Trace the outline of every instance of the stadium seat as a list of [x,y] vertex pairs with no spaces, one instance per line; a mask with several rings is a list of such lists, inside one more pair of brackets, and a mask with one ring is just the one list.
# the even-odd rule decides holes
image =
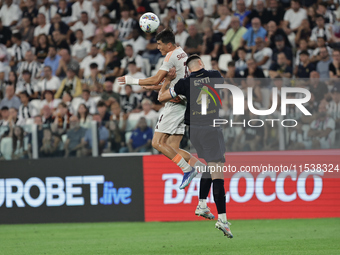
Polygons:
[[35,100],[30,101],[30,103],[40,114],[41,106],[41,100],[37,99],[33,99]]
[[227,65],[231,60],[232,62],[232,58],[231,54],[222,54],[222,56],[221,54],[218,62],[218,65],[221,70],[226,71],[228,70]]
[[5,160],[10,160],[12,155],[12,138],[10,137],[5,137],[1,139],[0,146],[0,151]]
[[269,75],[269,70],[263,70],[263,72],[266,78],[267,77],[268,79]]
[[152,3],[150,3],[150,6],[154,13],[158,16],[160,16],[160,11],[159,4],[156,2]]
[[202,55],[200,56],[203,63],[204,63],[205,67],[206,70],[210,70],[212,69],[211,62],[211,56],[209,55]]

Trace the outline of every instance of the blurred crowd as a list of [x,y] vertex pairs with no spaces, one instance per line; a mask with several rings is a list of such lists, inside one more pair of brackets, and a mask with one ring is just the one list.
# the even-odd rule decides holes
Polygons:
[[[93,122],[97,124],[99,152],[150,152],[153,129],[163,105],[157,100],[158,92],[146,91],[137,86],[119,86],[115,78],[126,74],[136,78],[144,78],[156,73],[164,58],[157,49],[156,34],[165,28],[171,28],[176,35],[176,43],[189,54],[201,54],[207,69],[218,69],[227,81],[238,86],[245,92],[249,86],[253,88],[253,97],[255,107],[268,109],[271,104],[271,89],[276,86],[279,92],[283,86],[297,86],[309,89],[313,95],[307,107],[313,115],[309,117],[302,116],[296,108],[287,109],[288,114],[299,120],[299,125],[286,131],[285,138],[286,149],[333,148],[340,129],[340,85],[337,81],[340,75],[340,9],[338,1],[310,0],[297,1],[293,0],[157,0],[62,0],[58,1],[40,0],[1,0],[0,16],[0,146],[1,158],[31,158],[32,135],[28,125],[37,123],[38,157],[69,156],[84,156],[92,154]],[[278,128],[265,127],[256,129],[249,127],[239,129],[225,128],[225,139],[228,150],[279,150]],[[155,34],[144,34],[139,27],[138,21],[141,15],[150,11],[156,13],[162,22]],[[227,91],[222,95],[225,105],[222,114],[230,118],[231,98]],[[246,118],[256,118],[249,113]],[[307,80],[295,80],[290,78],[311,79]]]

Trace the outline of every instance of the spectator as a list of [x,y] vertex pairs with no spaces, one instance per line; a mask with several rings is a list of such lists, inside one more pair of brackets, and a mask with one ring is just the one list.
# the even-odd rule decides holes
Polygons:
[[106,34],[107,33],[114,33],[114,29],[112,25],[110,24],[111,20],[110,16],[108,14],[104,14],[104,15],[100,17],[100,21],[98,25],[98,28],[96,29],[96,33],[101,30],[102,31]]
[[119,31],[119,40],[124,41],[126,41],[132,38],[132,31],[136,26],[137,24],[135,20],[131,17],[130,16],[130,11],[129,7],[125,6],[121,9],[121,18],[119,22],[117,27]]
[[269,70],[269,76],[272,78],[280,77],[285,78],[291,78],[292,76],[292,69],[290,65],[289,66],[288,61],[284,52],[280,52],[277,56],[277,63],[272,63]]
[[24,146],[24,136],[25,136],[23,128],[19,126],[13,127],[14,126],[10,126],[10,130],[9,137],[12,137],[12,155],[11,159],[13,160],[18,159],[23,159],[27,153],[27,151]]
[[111,50],[107,50],[105,54],[105,60],[104,69],[105,77],[108,78],[113,79],[113,82],[115,78],[119,76],[120,69],[121,65],[121,61],[115,57],[114,58],[114,54]]
[[219,5],[218,10],[218,12],[219,18],[215,19],[213,26],[214,33],[219,33],[221,37],[226,34],[226,32],[230,24],[231,20],[231,18],[229,10],[227,6],[223,5]]
[[304,19],[307,19],[307,14],[306,10],[300,7],[300,2],[297,0],[292,0],[291,3],[291,9],[287,10],[284,16],[283,28],[288,36],[290,34],[293,32],[297,32],[298,29]]
[[109,123],[109,128],[108,126],[109,134],[109,138],[110,150],[113,152],[118,153],[121,148],[121,147],[125,145],[125,135],[124,131],[120,130],[119,126],[119,122],[115,120],[111,120]]
[[328,115],[332,117],[335,121],[335,127],[338,131],[340,128],[340,84],[335,84],[331,91],[331,95],[332,99],[328,104],[327,107],[328,111]]
[[261,68],[256,66],[256,63],[254,59],[251,59],[247,60],[247,67],[244,71],[244,75],[243,73],[242,77],[247,78],[247,77],[260,78],[265,78],[264,74]]
[[[102,121],[101,116],[100,118],[99,114],[95,114],[94,116],[93,114],[93,120],[97,122],[99,136],[98,140],[99,146],[99,154],[100,156],[102,152],[107,146],[107,142],[109,137],[109,133],[106,127],[102,125],[101,126]],[[83,155],[87,156],[92,154],[92,146],[93,142],[92,137],[92,130],[88,129],[85,134],[85,136],[82,141],[83,149]]]
[[189,37],[187,38],[184,49],[185,52],[190,55],[195,54],[200,54],[202,50],[202,44],[203,42],[202,37],[201,35],[197,33],[197,30],[195,25],[190,25],[188,29],[189,33]]
[[295,74],[297,78],[309,78],[312,71],[315,71],[315,66],[314,64],[310,62],[309,54],[308,51],[304,50],[302,51],[301,51],[299,56],[300,58],[299,65],[298,65],[296,70],[296,74]]
[[89,110],[90,114],[95,114],[97,111],[96,107],[96,103],[94,99],[90,97],[90,91],[86,89],[83,89],[82,94],[82,99],[81,103],[85,104],[86,106]]
[[324,37],[326,42],[328,43],[331,41],[332,35],[329,28],[330,28],[331,25],[327,24],[325,26],[325,20],[323,16],[321,15],[317,15],[316,18],[316,22],[317,26],[313,28],[312,33],[310,39],[310,45],[311,47],[315,47],[317,44],[317,37]]
[[18,63],[24,60],[24,57],[26,53],[30,48],[30,46],[27,42],[23,41],[22,42],[22,37],[20,33],[16,33],[12,34],[12,39],[13,47],[12,45],[13,58],[12,58],[14,62],[13,65]]
[[222,48],[221,47],[222,42],[221,40],[221,36],[220,36],[216,33],[213,32],[212,28],[205,28],[204,31],[203,42],[201,54],[204,55],[209,55],[213,58],[217,58],[220,56]]
[[[196,6],[202,8],[203,11],[204,9],[204,16],[210,17],[211,18],[215,17],[215,16],[217,12],[217,0],[209,0],[211,1],[205,0],[199,0],[196,2]],[[197,12],[196,15],[197,17]]]
[[111,103],[112,104],[114,100],[115,101],[119,103],[120,103],[120,95],[117,93],[113,91],[113,83],[111,79],[106,79],[104,85],[104,91],[101,96],[102,100],[105,101],[107,106],[110,107]]
[[237,50],[240,46],[241,44],[241,40],[243,36],[246,32],[248,30],[244,27],[240,27],[240,21],[238,16],[232,16],[230,24],[230,28],[227,32],[225,36],[223,37],[224,53],[227,53],[232,54],[233,57],[235,57]]
[[69,7],[66,0],[59,0],[58,5],[57,13],[61,16],[61,20],[66,24],[67,24],[71,23],[72,9],[70,6]]
[[284,19],[285,11],[282,7],[281,9],[278,4],[279,4],[277,0],[269,0],[269,20],[271,20],[275,22],[277,27],[283,27],[281,26],[282,24]]
[[262,68],[262,70],[268,70],[270,66],[271,62],[272,50],[269,48],[265,47],[265,43],[261,37],[257,37],[255,41],[256,44],[252,51],[252,56],[254,59],[256,63],[256,65]]
[[309,25],[312,29],[312,27],[315,27],[316,23],[316,12],[314,7],[310,6],[307,10],[308,10],[308,14],[307,12],[308,16],[307,17]]
[[36,81],[37,78],[38,80],[41,70],[41,64],[36,61],[35,61],[33,52],[31,51],[33,50],[27,50],[25,54],[25,61],[20,62],[18,65],[17,73],[19,77],[18,79],[21,81],[22,81],[22,75],[24,70],[25,70],[29,71],[34,81]]
[[81,157],[82,153],[82,145],[81,141],[85,134],[86,130],[80,126],[79,120],[77,116],[75,115],[70,118],[70,128],[67,132],[67,137],[66,141],[64,145],[65,153],[64,158],[70,157]]
[[163,22],[166,28],[171,28],[175,34],[177,31],[177,23],[180,22],[184,22],[184,20],[182,16],[178,14],[176,9],[171,6],[168,6],[167,9],[168,9],[168,13],[167,17],[164,18],[162,24]]
[[[268,33],[267,37],[270,39],[267,42],[267,47],[269,47],[272,49],[274,49],[276,45],[275,44],[275,40],[276,36],[280,35],[283,37],[286,46],[291,48],[291,45],[287,36],[283,29],[279,28],[274,21],[269,21],[268,24]],[[275,0],[273,1],[277,2]]]
[[97,112],[99,115],[102,121],[102,125],[103,125],[107,126],[106,125],[110,119],[110,115],[108,111],[107,106],[104,101],[100,100],[97,104]]
[[[41,113],[42,111],[42,120],[43,124],[47,124],[49,125],[53,123],[54,123],[54,116],[52,114],[52,109],[48,106],[50,105],[44,105],[42,108]],[[57,107],[52,108],[54,109]]]
[[57,12],[57,7],[55,5],[51,4],[49,0],[42,0],[42,5],[39,9],[39,13],[45,14],[44,15],[46,19],[47,23],[50,23],[52,19],[52,17],[54,17]]
[[115,122],[120,130],[123,132],[126,130],[127,120],[129,114],[123,113],[121,108],[120,104],[116,103],[113,103],[111,106],[111,120]]
[[58,89],[60,85],[60,81],[56,76],[52,75],[52,69],[50,66],[46,66],[43,68],[44,72],[44,79],[38,83],[38,89],[42,95],[45,92],[43,91],[49,90],[53,92],[51,93],[55,93]]
[[247,67],[246,58],[247,52],[246,54],[246,49],[242,47],[238,49],[237,52],[238,59],[235,63],[236,71],[241,72],[239,71],[244,71]]
[[334,17],[334,15],[331,10],[328,10],[327,5],[327,4],[319,2],[317,6],[316,13],[319,15],[323,16],[326,24],[333,24],[335,20]]
[[105,44],[103,50],[104,54],[105,53],[108,51],[112,51],[113,53],[113,57],[120,59],[122,59],[124,56],[124,48],[122,42],[116,39],[115,35],[112,33],[107,33],[105,36]]
[[61,78],[65,78],[68,70],[71,69],[76,73],[74,74],[78,74],[79,70],[79,64],[77,60],[71,57],[70,52],[66,49],[61,49],[59,52],[60,58],[57,70],[56,71],[56,75]]
[[97,63],[91,63],[90,66],[90,75],[85,77],[85,78],[82,85],[83,89],[87,89],[91,91],[91,95],[94,96],[98,96],[103,90],[103,85],[105,80],[105,76],[100,73],[99,72]]
[[317,38],[317,48],[314,49],[313,53],[313,57],[311,59],[312,62],[316,62],[321,60],[320,50],[322,47],[326,47],[327,50],[329,55],[332,55],[333,49],[328,46],[326,46],[325,38],[322,36]]
[[261,22],[259,18],[253,18],[253,19],[251,22],[252,25],[242,37],[241,42],[241,44],[245,46],[246,48],[250,50],[251,48],[251,47],[255,46],[255,42],[256,38],[260,37],[264,40],[267,33],[267,31],[261,26]]
[[[130,76],[137,79],[145,79],[146,77],[144,73],[140,72],[137,71],[137,67],[135,62],[133,61],[128,63],[128,71],[127,76]],[[142,92],[142,90],[141,86],[137,85],[132,85],[132,88],[133,92],[138,93]],[[120,87],[120,95],[125,94],[125,92],[124,87]]]
[[312,149],[330,149],[333,143],[334,143],[335,135],[334,128],[335,130],[335,121],[327,115],[327,111],[326,104],[322,102],[319,106],[318,111],[317,118],[311,123],[309,133],[308,131],[308,136],[312,138],[312,143],[311,145]]
[[180,0],[182,1],[174,0],[170,0],[168,4],[168,5],[177,10],[177,14],[178,13],[185,19],[194,18],[194,14],[192,13],[192,9],[189,0]]
[[196,17],[194,25],[195,23],[197,30],[197,31],[199,34],[203,34],[205,28],[208,27],[212,27],[213,24],[212,23],[210,19],[204,15],[204,9],[201,7],[196,7]]
[[58,68],[61,57],[57,54],[57,48],[54,46],[49,46],[48,55],[46,59],[44,60],[44,64],[45,68],[47,66],[51,67],[53,77],[54,76],[55,76]]
[[134,93],[133,93],[131,85],[125,85],[125,95],[121,95],[121,105],[124,113],[129,113],[133,111],[136,112],[136,110],[139,104],[139,101],[137,95]]
[[[82,30],[84,35],[84,39],[88,40],[92,40],[95,34],[95,26],[89,19],[88,13],[84,11],[82,12],[81,13],[81,17],[79,21],[74,24],[71,28],[72,31],[76,31],[80,29]],[[85,3],[88,2],[89,4],[91,3],[87,1],[85,1]]]
[[18,23],[20,20],[21,11],[18,5],[13,3],[13,0],[5,0],[0,11],[0,17],[2,21],[3,26],[9,27],[13,27],[18,24]]
[[79,77],[81,78],[86,77],[91,75],[90,64],[95,63],[97,64],[99,72],[100,71],[102,71],[105,63],[105,59],[99,52],[99,50],[96,45],[92,45],[90,55],[84,58],[80,65]]
[[54,30],[56,31],[53,31],[51,41],[52,45],[54,45],[57,49],[57,51],[60,51],[61,49],[65,49],[69,51],[70,53],[70,48],[66,40],[62,34],[58,30]]
[[82,103],[82,104],[79,105],[78,109],[77,114],[80,124],[80,126],[86,129],[90,128],[92,119],[92,117],[89,113],[89,111],[86,105]]
[[72,19],[71,17],[72,23],[70,24],[73,24],[82,18],[83,13],[85,13],[89,16],[87,17],[92,17],[92,15],[93,9],[92,4],[90,1],[82,0],[77,0],[72,6]]
[[142,117],[146,119],[150,123],[153,125],[157,122],[159,114],[154,110],[152,108],[152,103],[150,99],[149,99],[146,98],[141,101],[142,111],[138,113],[131,113],[128,118],[128,121],[133,120],[138,120]]
[[22,40],[29,43],[31,45],[35,44],[34,43],[34,25],[33,27],[29,18],[23,18],[22,21],[22,26],[19,31],[22,36]]
[[54,93],[50,90],[45,90],[43,94],[42,92],[42,98],[45,98],[41,101],[40,108],[43,109],[44,109],[44,106],[48,106],[50,110],[54,112],[54,111],[58,106],[61,101],[60,99],[54,99]]
[[326,47],[321,47],[320,50],[320,55],[321,59],[320,60],[317,64],[316,66],[316,70],[319,74],[321,79],[329,79],[329,66],[332,62],[333,61],[329,55]]
[[59,144],[61,143],[61,139],[56,135],[52,134],[52,131],[49,129],[44,129],[43,132],[43,136],[42,145],[39,149],[39,150],[41,157],[53,157],[58,156],[58,154]]
[[39,63],[44,63],[44,61],[48,55],[49,49],[49,44],[47,35],[43,34],[40,34],[37,39],[37,46],[35,52],[36,58]]
[[58,104],[58,106],[55,116],[54,122],[52,126],[51,127],[53,132],[59,134],[57,135],[61,135],[66,134],[66,130],[69,129],[71,113],[69,111],[68,107],[65,102],[62,102]]
[[132,134],[129,141],[128,140],[127,148],[125,147],[121,148],[120,150],[121,154],[123,152],[144,152],[151,151],[151,144],[153,133],[152,129],[149,127],[147,125],[146,119],[142,116],[139,121],[135,130],[133,130]]
[[324,82],[320,81],[320,74],[316,71],[312,71],[310,74],[310,87],[309,89],[312,94],[314,94],[315,98],[315,101],[319,104],[323,99],[324,101],[325,97],[328,93],[328,88],[326,84]]
[[134,28],[131,33],[132,38],[125,43],[132,45],[135,54],[139,54],[142,55],[146,48],[147,42],[140,34],[140,29],[138,28]]
[[61,97],[65,91],[66,92],[68,93],[73,97],[80,97],[82,93],[82,85],[80,79],[76,76],[76,72],[74,69],[70,68],[68,68],[66,74],[66,78],[62,80],[61,84],[58,90],[55,95],[55,98],[61,98]]
[[37,25],[37,21],[38,9],[36,8],[36,4],[34,0],[28,0],[26,1],[25,2],[25,6],[23,8],[22,17],[24,18],[28,18],[33,26]]
[[9,124],[9,108],[6,106],[2,106],[0,110],[1,110],[0,114],[2,118],[0,121],[0,127],[4,126],[8,126]]
[[[244,22],[244,20],[250,13],[250,11],[246,9],[245,1],[243,0],[238,0],[234,1],[233,0],[233,4],[235,2],[236,3],[236,7],[237,8],[233,7],[233,10],[236,10],[234,14],[234,16],[235,16],[239,17],[240,23],[241,24],[245,23]],[[248,25],[247,28],[249,27]]]
[[135,53],[132,45],[128,44],[125,47],[125,57],[121,60],[121,64],[120,69],[119,76],[121,76],[125,75],[128,71],[128,64],[131,62],[135,62],[137,67],[137,71],[139,72],[141,71],[144,64],[143,62],[143,58],[139,55]]
[[177,25],[177,31],[175,37],[176,44],[181,47],[184,48],[186,41],[186,40],[189,36],[189,35],[185,30],[185,26],[184,22],[178,22]]
[[48,35],[49,33],[50,27],[50,23],[46,23],[46,19],[44,14],[43,13],[39,13],[37,17],[37,19],[38,27],[37,25],[34,31],[34,43],[37,47],[37,39],[40,34],[43,34]]
[[22,92],[26,92],[29,96],[30,99],[34,99],[38,98],[38,91],[37,84],[36,82],[31,80],[31,74],[28,70],[24,70],[22,73],[22,79],[23,81],[19,83],[16,89],[15,94],[18,94]]
[[255,9],[253,9],[249,15],[244,18],[243,22],[243,26],[247,26],[247,25],[254,17],[259,18],[264,28],[267,28],[267,24],[270,20],[270,12],[265,8],[264,1],[260,0],[257,0]]
[[236,70],[235,63],[234,61],[230,61],[227,65],[228,69],[227,73],[225,75],[225,80],[231,84],[235,84],[234,80],[232,79],[236,78],[237,74]]
[[12,85],[8,85],[6,86],[6,90],[5,97],[1,100],[0,105],[1,110],[4,106],[5,106],[9,108],[15,107],[14,108],[18,109],[21,103],[19,98],[15,95],[15,87]]
[[76,61],[80,62],[90,53],[91,47],[91,42],[88,40],[84,40],[84,35],[82,30],[80,29],[79,29],[75,31],[75,36],[77,40],[73,46],[72,49],[72,56]]
[[330,78],[339,78],[340,76],[340,50],[335,48],[332,55],[333,59],[332,63],[329,64],[329,74]]
[[293,58],[292,49],[286,46],[285,47],[285,42],[283,37],[281,35],[277,35],[275,38],[275,46],[277,46],[273,49],[272,62],[273,63],[277,63],[278,55],[280,53],[284,53],[287,59],[287,63],[290,67],[291,66]]
[[10,28],[3,25],[1,18],[0,19],[0,44],[2,44],[6,46],[6,47],[10,47],[11,45],[11,40],[12,32]]
[[26,125],[27,120],[32,118],[37,115],[38,115],[38,111],[35,108],[29,101],[30,98],[27,92],[21,92],[20,94],[20,98],[21,104],[18,110],[18,114],[19,122],[24,125],[25,123]]
[[303,51],[307,51],[309,57],[312,56],[312,52],[314,52],[310,49],[308,49],[308,41],[305,39],[301,39],[299,42],[299,47],[297,51],[296,50],[295,65],[296,70],[300,63],[300,53]]
[[18,113],[18,109],[13,107],[10,108],[9,109],[9,126],[12,126],[24,124],[19,122]]
[[295,40],[295,44],[298,45],[299,45],[301,39],[304,39],[308,41],[310,40],[311,33],[311,29],[309,24],[307,20],[303,20],[296,33]]

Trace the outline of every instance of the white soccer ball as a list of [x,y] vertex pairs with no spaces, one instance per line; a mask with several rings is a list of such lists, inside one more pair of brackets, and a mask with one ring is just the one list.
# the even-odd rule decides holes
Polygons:
[[150,12],[143,14],[140,18],[139,23],[140,27],[144,32],[148,33],[152,33],[156,31],[160,24],[160,23],[159,19],[157,15],[151,12]]

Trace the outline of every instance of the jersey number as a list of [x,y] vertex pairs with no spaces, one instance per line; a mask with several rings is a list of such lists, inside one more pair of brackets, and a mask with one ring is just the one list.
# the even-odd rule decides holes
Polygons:
[[[198,96],[196,100],[196,104],[201,105],[202,116],[203,114],[205,115],[206,114],[206,110],[209,108],[210,100],[208,97],[208,95],[204,90],[208,91],[208,87],[207,86],[203,86],[201,91]],[[203,94],[206,100],[206,107],[204,110],[204,104],[202,104],[202,96]],[[205,114],[203,113],[205,112]]]

